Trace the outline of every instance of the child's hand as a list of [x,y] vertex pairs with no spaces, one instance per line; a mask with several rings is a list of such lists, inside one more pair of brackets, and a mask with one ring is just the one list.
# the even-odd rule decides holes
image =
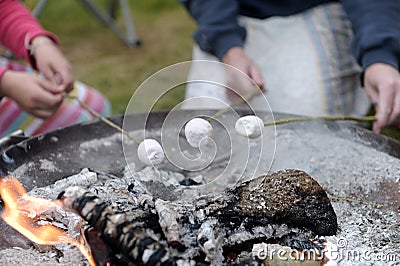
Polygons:
[[74,79],[72,68],[71,64],[69,62],[64,56],[58,47],[48,38],[44,36],[39,36],[34,38],[31,45],[36,64],[38,71],[44,75],[46,79],[52,83],[57,85],[60,92],[64,92],[68,93],[73,89]]
[[45,119],[51,117],[57,110],[62,103],[64,98],[64,94],[60,93],[60,89],[53,83],[36,75],[26,73],[17,71],[6,71],[3,75],[0,81],[0,94],[13,99],[22,109],[36,117]]

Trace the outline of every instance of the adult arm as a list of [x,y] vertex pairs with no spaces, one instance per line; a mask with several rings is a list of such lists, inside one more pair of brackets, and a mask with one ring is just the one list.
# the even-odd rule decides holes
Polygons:
[[242,47],[246,36],[246,31],[243,27],[239,25],[237,20],[239,12],[239,6],[237,1],[233,0],[180,0],[198,24],[198,28],[193,35],[193,37],[196,42],[203,51],[213,54],[221,60],[228,50],[233,47]]
[[400,128],[400,76],[399,72],[400,58],[400,6],[397,0],[386,0],[382,1],[370,0],[342,0],[343,5],[353,25],[355,33],[354,51],[357,59],[363,68],[364,72],[363,79],[364,86],[369,97],[372,102],[376,102],[376,110],[377,120],[374,124],[374,131],[379,132],[385,125],[393,125]]

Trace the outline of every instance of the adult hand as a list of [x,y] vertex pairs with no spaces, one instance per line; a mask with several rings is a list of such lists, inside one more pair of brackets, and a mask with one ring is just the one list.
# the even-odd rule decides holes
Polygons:
[[64,56],[58,47],[48,38],[44,36],[38,36],[32,40],[31,46],[38,70],[44,75],[46,79],[52,83],[57,85],[60,92],[69,92],[73,89],[74,79],[72,68],[71,64],[69,62]]
[[400,74],[397,69],[390,65],[382,63],[374,63],[365,70],[364,81],[364,86],[371,101],[375,104],[377,120],[373,126],[373,131],[377,133],[381,131],[382,128],[388,125],[394,126],[400,129]]
[[[260,70],[258,66],[245,54],[244,50],[240,47],[234,47],[229,49],[222,59],[222,62],[232,66],[242,71],[246,75],[241,75],[234,71],[230,73],[228,80],[228,85],[232,86],[242,96],[246,95],[253,91],[256,84],[261,89],[260,94],[265,91],[263,78]],[[233,100],[238,97],[233,91],[227,90],[228,99]],[[252,81],[247,78],[250,77]]]
[[0,81],[0,94],[12,99],[23,109],[34,116],[45,119],[48,118],[54,114],[62,103],[64,97],[63,93],[59,93],[59,89],[56,85],[49,81],[36,75],[23,72],[9,70],[4,73]]

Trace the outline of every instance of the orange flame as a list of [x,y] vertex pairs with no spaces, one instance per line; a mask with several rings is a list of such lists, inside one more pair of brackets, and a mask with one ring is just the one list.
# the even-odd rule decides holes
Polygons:
[[3,200],[5,207],[2,217],[5,222],[29,239],[34,242],[43,245],[53,245],[63,243],[68,243],[76,246],[86,258],[92,266],[96,264],[89,250],[83,245],[60,229],[52,225],[39,225],[36,223],[38,214],[51,210],[59,206],[58,201],[52,201],[36,197],[29,196],[20,182],[16,178],[8,177],[0,178],[0,195]]

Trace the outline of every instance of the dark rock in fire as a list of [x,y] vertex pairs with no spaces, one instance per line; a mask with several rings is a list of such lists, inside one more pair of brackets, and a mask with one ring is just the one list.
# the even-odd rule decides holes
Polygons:
[[305,227],[320,235],[334,235],[337,230],[337,218],[329,199],[323,188],[316,181],[303,171],[297,170],[282,170],[256,179],[245,183],[234,189],[233,193],[237,194],[237,202],[234,203],[232,217],[252,217],[253,222],[284,223],[296,227]]

